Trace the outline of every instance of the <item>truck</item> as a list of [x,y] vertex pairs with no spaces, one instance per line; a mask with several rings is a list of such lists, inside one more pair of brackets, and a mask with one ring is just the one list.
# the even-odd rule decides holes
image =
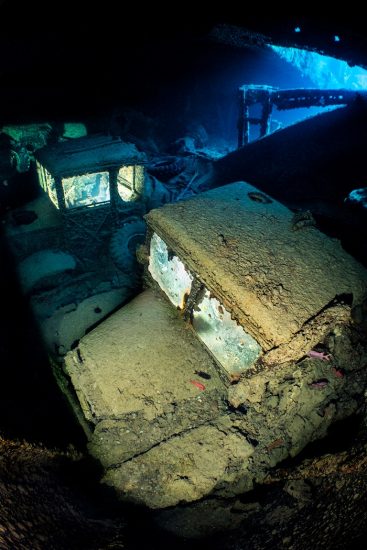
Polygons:
[[142,216],[151,208],[169,200],[169,194],[163,185],[146,173],[147,156],[133,144],[125,142],[119,137],[101,134],[95,134],[48,143],[34,152],[34,159],[39,185],[39,193],[33,201],[9,212],[4,221],[5,234],[14,259],[21,287],[28,299],[49,353],[60,360],[78,339],[88,330],[135,293],[140,284],[139,269],[135,254],[136,245],[144,240],[146,227]]
[[184,200],[151,210],[145,217],[147,232],[145,243],[138,249],[138,258],[144,266],[144,290],[80,339],[77,346],[66,354],[64,364],[58,366],[58,378],[87,435],[89,452],[103,467],[102,482],[113,488],[123,501],[141,504],[159,513],[160,521],[170,530],[177,529],[189,535],[198,523],[213,528],[213,508],[242,495],[264,480],[271,469],[287,458],[297,456],[310,442],[324,437],[333,423],[355,414],[363,407],[367,379],[366,364],[367,354],[365,326],[361,312],[366,310],[367,270],[342,248],[339,241],[323,234],[308,217],[297,214],[248,183],[240,181],[210,190]]

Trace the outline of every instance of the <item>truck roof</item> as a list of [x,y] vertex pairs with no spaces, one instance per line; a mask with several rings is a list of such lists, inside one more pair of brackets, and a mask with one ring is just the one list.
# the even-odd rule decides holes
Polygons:
[[37,151],[35,155],[38,161],[54,176],[59,176],[64,177],[83,174],[98,171],[102,171],[112,167],[117,167],[128,164],[141,164],[146,162],[146,155],[136,149],[135,144],[125,142],[119,137],[104,135],[93,135],[74,139],[49,145]]

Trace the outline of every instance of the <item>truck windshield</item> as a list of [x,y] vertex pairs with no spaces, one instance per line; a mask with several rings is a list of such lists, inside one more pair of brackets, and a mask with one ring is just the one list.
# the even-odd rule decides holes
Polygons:
[[66,208],[73,208],[83,206],[92,206],[101,203],[106,202],[110,200],[109,178],[109,173],[106,171],[103,172],[99,172],[75,176],[62,179]]

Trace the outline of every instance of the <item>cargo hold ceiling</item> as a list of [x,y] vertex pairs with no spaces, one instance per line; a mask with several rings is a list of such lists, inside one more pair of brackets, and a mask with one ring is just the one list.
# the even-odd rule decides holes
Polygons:
[[1,27],[0,46],[3,54],[0,60],[0,100],[3,107],[1,114],[5,117],[25,119],[35,112],[47,118],[50,114],[62,116],[66,113],[95,113],[116,101],[134,102],[152,93],[159,87],[163,88],[181,80],[184,75],[190,73],[197,57],[215,41],[248,50],[269,44],[310,49],[367,67],[367,44],[362,21],[342,16],[332,15],[327,17],[284,15],[244,15],[224,6],[213,7],[201,16],[188,2],[175,15],[162,6],[140,7],[129,6],[129,12],[122,17],[120,8],[110,1],[94,7],[89,3],[81,3],[80,14],[76,13],[72,3],[68,0],[51,7],[39,2],[28,3],[20,7],[10,0],[3,0],[0,4]]

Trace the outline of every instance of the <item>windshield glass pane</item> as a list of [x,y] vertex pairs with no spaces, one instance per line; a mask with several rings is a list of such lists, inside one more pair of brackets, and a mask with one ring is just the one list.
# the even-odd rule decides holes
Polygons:
[[106,171],[102,172],[92,173],[67,178],[63,178],[62,182],[66,207],[69,208],[73,208],[83,206],[91,206],[105,202],[110,201],[109,177],[109,173]]

